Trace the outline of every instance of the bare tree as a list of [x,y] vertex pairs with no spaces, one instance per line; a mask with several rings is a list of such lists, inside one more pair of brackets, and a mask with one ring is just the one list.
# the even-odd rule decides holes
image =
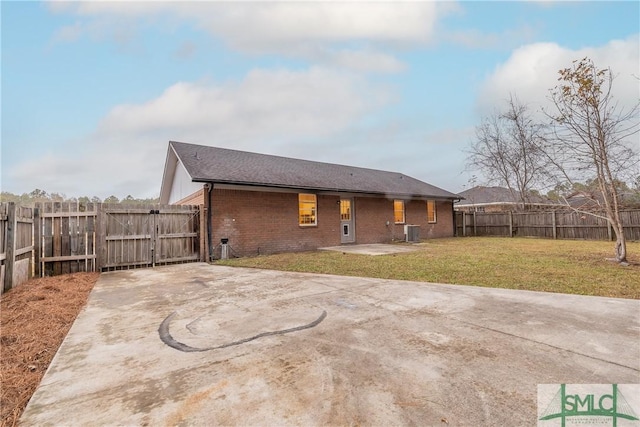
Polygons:
[[540,182],[544,177],[546,157],[541,150],[543,143],[544,129],[543,125],[533,119],[532,115],[527,106],[521,103],[513,94],[508,101],[506,110],[492,115],[483,119],[482,124],[476,127],[476,138],[468,152],[467,162],[470,167],[480,170],[491,182],[506,186],[510,191],[514,199],[519,200],[523,208],[529,201],[529,197],[534,186]]
[[625,111],[614,101],[611,91],[614,78],[611,69],[598,69],[591,59],[585,58],[579,61],[574,61],[572,67],[560,70],[559,85],[551,90],[551,99],[555,107],[553,112],[546,112],[547,116],[552,119],[552,136],[544,150],[555,169],[559,181],[572,183],[578,180],[595,179],[604,213],[584,212],[588,214],[603,217],[610,223],[616,235],[615,258],[618,262],[626,262],[627,252],[620,211],[619,183],[625,181],[624,174],[636,170],[640,159],[638,143],[634,138],[639,129],[638,112],[638,104]]

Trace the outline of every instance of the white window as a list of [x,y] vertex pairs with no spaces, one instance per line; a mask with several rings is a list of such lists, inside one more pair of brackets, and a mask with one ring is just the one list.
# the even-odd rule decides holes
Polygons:
[[403,200],[394,200],[394,222],[397,224],[403,224],[405,221],[405,205]]
[[315,194],[299,194],[299,225],[304,226],[315,226],[317,223],[317,200]]
[[436,223],[436,202],[433,200],[428,200],[427,203],[427,217],[428,223]]

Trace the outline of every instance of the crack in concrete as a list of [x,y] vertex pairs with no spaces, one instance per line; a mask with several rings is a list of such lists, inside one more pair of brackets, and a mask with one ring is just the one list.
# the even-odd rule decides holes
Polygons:
[[[526,341],[537,344],[553,348],[557,350],[563,351],[580,356],[607,363],[638,372],[640,372],[638,368],[591,355],[585,354],[580,352],[544,342],[539,341],[526,337],[493,328],[472,322],[464,321],[454,316],[448,315],[442,312],[438,312],[442,317],[456,321],[462,324],[469,325],[486,330],[520,339]],[[397,302],[388,301],[384,299],[373,297],[364,292],[360,293],[352,291],[347,291],[360,296],[364,296],[378,301],[397,305],[409,309],[415,309],[415,307],[408,306]]]
[[640,369],[602,358],[586,354],[573,350],[565,348],[552,344],[539,341],[515,334],[470,322],[465,321],[451,316],[445,316],[461,323],[473,326],[479,328],[520,339],[526,341],[549,347],[587,358],[611,364],[628,369],[638,372],[640,372]]

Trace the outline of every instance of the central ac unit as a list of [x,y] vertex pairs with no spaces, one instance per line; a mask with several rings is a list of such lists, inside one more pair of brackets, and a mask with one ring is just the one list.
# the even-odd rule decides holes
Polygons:
[[405,232],[406,242],[420,242],[420,226],[418,225],[405,225]]

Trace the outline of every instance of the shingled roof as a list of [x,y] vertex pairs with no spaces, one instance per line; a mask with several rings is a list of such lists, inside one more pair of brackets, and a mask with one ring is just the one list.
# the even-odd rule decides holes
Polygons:
[[[477,186],[461,192],[459,195],[465,199],[457,203],[455,207],[473,206],[477,205],[516,204],[522,203],[519,197],[520,193],[516,191],[514,196],[508,188],[500,187],[495,187]],[[534,194],[531,194],[528,199],[528,203],[535,204],[550,203],[548,199]]]
[[400,173],[304,160],[235,150],[170,141],[169,146],[175,153],[194,182],[205,182],[298,189],[303,190],[345,192],[447,199],[458,199],[458,195]]

